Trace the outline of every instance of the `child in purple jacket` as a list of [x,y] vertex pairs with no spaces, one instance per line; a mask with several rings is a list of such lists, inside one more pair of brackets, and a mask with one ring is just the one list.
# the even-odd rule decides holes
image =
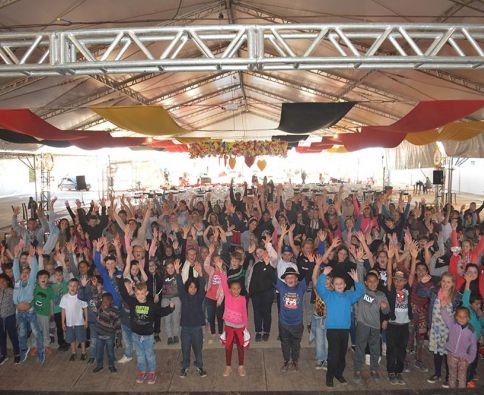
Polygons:
[[446,309],[441,309],[442,318],[449,329],[449,334],[446,346],[448,353],[447,357],[449,373],[449,388],[466,388],[467,381],[466,378],[468,365],[473,361],[476,354],[477,342],[473,330],[469,324],[470,315],[469,310],[465,307],[458,307],[455,312],[454,317],[450,316]]

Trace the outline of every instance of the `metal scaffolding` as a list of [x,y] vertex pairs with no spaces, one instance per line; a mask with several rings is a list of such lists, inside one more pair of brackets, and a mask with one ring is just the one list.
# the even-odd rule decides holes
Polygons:
[[[170,71],[270,70],[315,69],[475,69],[484,67],[484,53],[480,41],[484,39],[484,26],[467,24],[396,24],[367,23],[363,24],[306,24],[260,25],[177,26],[141,28],[120,28],[48,32],[0,33],[0,76],[65,75],[83,75],[121,73],[148,73]],[[225,46],[225,50],[217,54],[211,49],[215,45]],[[198,56],[187,57],[189,48],[198,50]],[[269,48],[276,51],[279,56],[266,56]],[[239,51],[245,44],[248,51]],[[134,49],[137,53],[135,57],[131,56]]]

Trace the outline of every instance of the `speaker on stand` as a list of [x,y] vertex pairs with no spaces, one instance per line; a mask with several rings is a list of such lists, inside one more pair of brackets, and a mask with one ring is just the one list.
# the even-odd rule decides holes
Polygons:
[[443,185],[444,183],[444,174],[443,170],[434,170],[433,173],[433,184],[436,185]]

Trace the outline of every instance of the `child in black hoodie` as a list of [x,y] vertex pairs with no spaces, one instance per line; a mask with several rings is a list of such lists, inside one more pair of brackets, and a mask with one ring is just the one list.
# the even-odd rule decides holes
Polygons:
[[198,278],[189,277],[188,281],[184,285],[180,272],[180,261],[178,258],[174,264],[179,297],[181,301],[181,342],[183,359],[180,377],[184,379],[187,375],[190,364],[190,358],[191,348],[193,348],[195,356],[195,364],[197,372],[202,378],[207,375],[203,367],[202,355],[203,339],[203,327],[205,324],[205,318],[202,305],[205,297],[205,282],[201,265],[197,262],[193,268],[198,274]]

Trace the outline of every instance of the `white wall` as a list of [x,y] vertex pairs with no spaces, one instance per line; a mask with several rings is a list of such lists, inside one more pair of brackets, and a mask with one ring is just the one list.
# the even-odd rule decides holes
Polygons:
[[[453,186],[452,190],[459,193],[484,194],[484,158],[468,159],[464,164],[459,167],[453,167],[455,168],[453,176]],[[399,186],[408,185],[413,185],[419,180],[425,181],[425,176],[429,176],[432,181],[433,168],[427,168],[425,169],[399,170],[391,170],[390,175],[390,180],[391,184]]]
[[27,166],[17,159],[0,159],[0,197],[2,197],[17,194],[33,194],[35,187],[33,183],[29,183],[29,174]]

